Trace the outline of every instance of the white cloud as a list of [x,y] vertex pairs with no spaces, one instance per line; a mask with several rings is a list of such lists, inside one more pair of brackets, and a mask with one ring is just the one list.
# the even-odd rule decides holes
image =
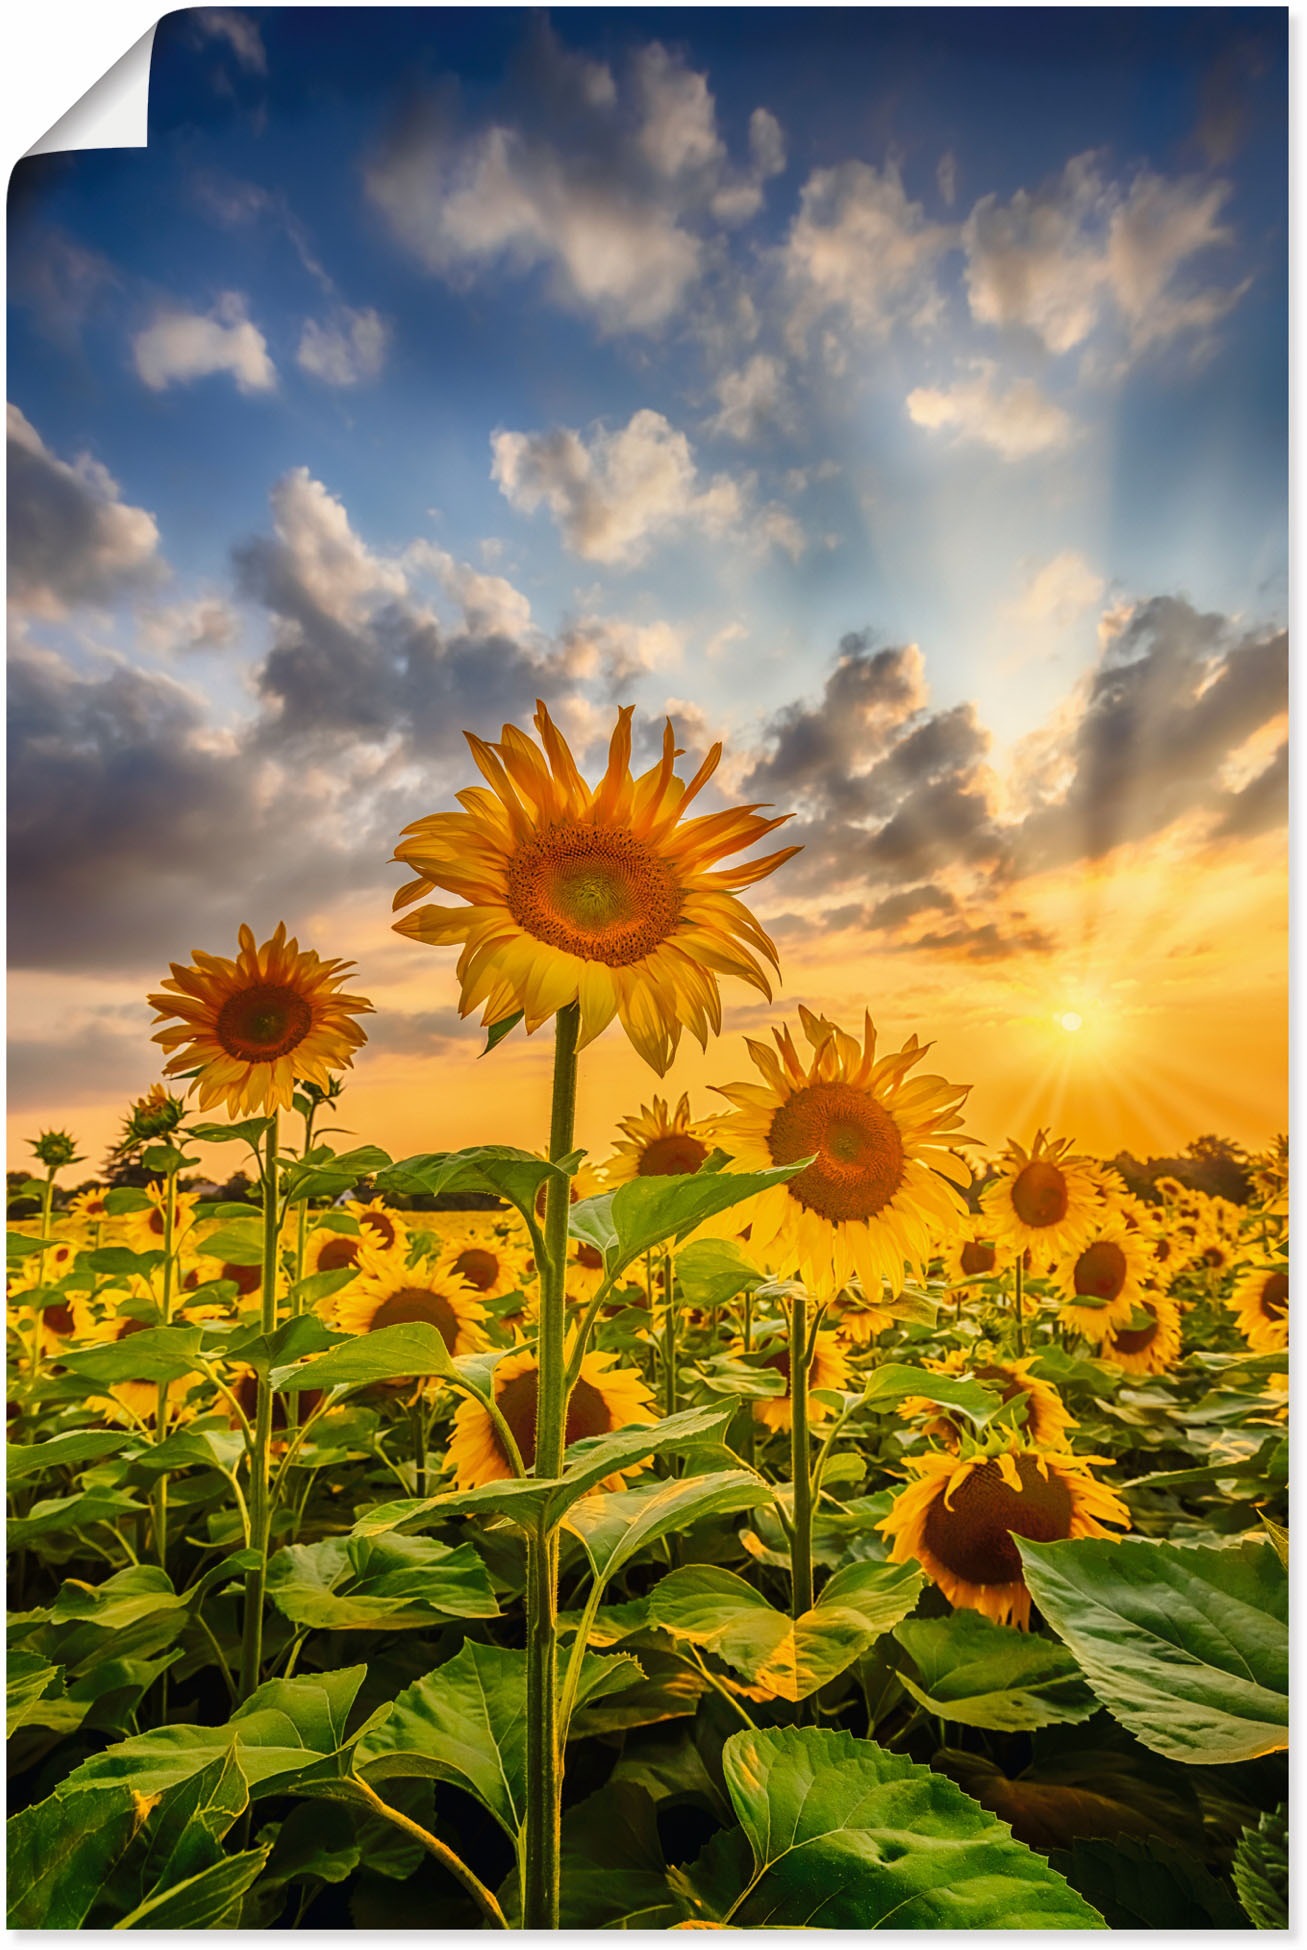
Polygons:
[[118,484],[102,463],[83,453],[72,464],[56,457],[15,404],[7,407],[9,599],[15,610],[54,621],[79,605],[100,605],[162,572],[158,555],[159,529],[151,513],[122,501]]
[[363,380],[375,378],[381,372],[389,337],[389,327],[374,308],[356,310],[341,306],[334,316],[324,323],[310,318],[305,321],[297,353],[297,361],[304,370],[333,386],[352,386]]
[[1064,627],[1101,602],[1106,586],[1104,579],[1078,551],[1069,548],[1061,551],[1045,564],[1029,573],[1019,596],[1009,607],[1008,614],[1013,620],[1026,625]]
[[712,431],[746,443],[757,439],[768,425],[786,424],[791,415],[782,362],[772,354],[756,353],[742,368],[722,374],[715,383],[720,409],[710,424]]
[[373,553],[352,528],[345,505],[303,466],[291,470],[276,483],[270,496],[276,540],[294,566],[296,582],[323,614],[342,624],[355,625],[381,601],[404,597],[408,587],[403,565]]
[[701,482],[688,439],[657,412],[643,408],[621,429],[594,428],[588,441],[579,431],[563,427],[536,434],[501,431],[492,436],[492,476],[509,502],[527,515],[544,506],[554,519],[567,546],[583,559],[620,567],[641,561],[655,539],[687,526],[717,536],[737,524],[744,507],[740,488],[726,475]]
[[192,600],[142,609],[136,617],[136,627],[142,640],[154,650],[171,653],[228,648],[235,640],[238,630],[236,612],[219,597],[198,597]]
[[430,569],[460,608],[465,629],[476,635],[524,638],[532,629],[531,601],[505,577],[481,571],[422,540],[412,545],[405,555],[410,565]]
[[725,159],[725,146],[717,131],[714,98],[708,88],[706,75],[689,70],[656,41],[641,50],[636,60],[636,87],[642,113],[637,142],[644,159],[661,175],[670,179],[690,171],[717,168]]
[[246,394],[270,390],[276,385],[276,370],[268,354],[266,340],[246,314],[245,300],[235,292],[224,293],[210,313],[202,315],[176,308],[165,309],[132,341],[136,373],[150,390],[161,391],[172,385],[219,373],[230,373],[239,391]]
[[750,154],[759,177],[769,178],[783,172],[786,166],[787,156],[784,133],[775,115],[765,108],[759,106],[751,115],[749,127],[749,140]]
[[771,503],[758,511],[750,522],[750,533],[767,548],[775,547],[785,552],[797,563],[807,549],[807,536],[797,517],[780,503]]
[[941,155],[936,170],[936,181],[940,196],[944,203],[951,208],[956,200],[957,184],[957,162],[952,150]]
[[1034,381],[1022,377],[1003,390],[994,361],[977,360],[970,362],[969,375],[946,388],[916,387],[907,397],[906,406],[913,423],[928,430],[950,433],[956,441],[979,441],[1010,462],[1069,445],[1079,430],[1069,414],[1045,395]]
[[241,65],[251,72],[265,76],[267,72],[267,56],[259,27],[248,15],[233,9],[200,9],[194,17],[195,23],[206,36],[225,41]]
[[685,648],[685,632],[662,619],[646,623],[596,614],[585,614],[565,629],[561,639],[561,652],[569,674],[580,679],[602,679],[609,690],[620,690],[652,672],[674,668],[682,664]]
[[908,200],[898,170],[891,163],[882,172],[861,161],[851,161],[812,173],[802,190],[800,204],[783,251],[785,277],[795,300],[789,328],[793,343],[803,343],[812,324],[830,312],[839,314],[858,331],[883,334],[900,318],[922,328],[937,317],[941,302],[935,275],[938,262],[955,240],[954,228],[927,221],[921,205]]

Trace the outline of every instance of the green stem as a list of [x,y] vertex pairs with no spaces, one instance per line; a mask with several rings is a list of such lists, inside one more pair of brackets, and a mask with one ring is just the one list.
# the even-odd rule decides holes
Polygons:
[[791,1454],[794,1521],[791,1544],[792,1616],[796,1619],[812,1608],[814,1600],[812,1560],[812,1486],[811,1482],[808,1391],[811,1350],[808,1340],[807,1297],[797,1293],[791,1301],[790,1382],[792,1415],[791,1426]]
[[426,1407],[420,1386],[410,1412],[414,1450],[414,1470],[415,1492],[418,1497],[426,1498],[427,1492],[427,1424]]
[[673,1302],[673,1273],[671,1255],[665,1252],[662,1256],[664,1320],[663,1358],[664,1374],[664,1413],[668,1418],[677,1413],[678,1376],[678,1359],[675,1308]]
[[[257,1376],[256,1409],[250,1465],[250,1545],[259,1555],[259,1564],[246,1576],[240,1697],[247,1700],[258,1687],[262,1662],[263,1609],[271,1526],[269,1471],[274,1398],[266,1366]],[[279,1240],[278,1115],[274,1109],[267,1129],[263,1179],[262,1333],[274,1334],[277,1323],[277,1280]]]
[[[557,1716],[557,1537],[537,1529],[529,1540],[527,1558],[527,1779],[522,1909],[525,1930],[558,1928],[562,1755]],[[570,1178],[560,1174],[548,1182],[540,1279],[535,1476],[547,1478],[561,1474],[565,1443],[567,1388],[565,1352],[565,1281],[570,1195]],[[557,1014],[549,1157],[554,1163],[571,1152],[574,1132],[580,1011],[574,1002]]]
[[[34,1395],[41,1377],[44,1309],[36,1308],[33,1315],[33,1324],[30,1383]],[[42,1198],[41,1219],[41,1238],[46,1241],[49,1237],[52,1214],[55,1168],[48,1167]],[[40,1254],[37,1277],[38,1285],[43,1287],[46,1252],[44,1245]]]
[[1014,1302],[1015,1340],[1017,1357],[1021,1358],[1025,1351],[1024,1322],[1023,1313],[1024,1275],[1023,1256],[1019,1251],[1015,1261]]
[[[174,1278],[174,1245],[176,1190],[176,1167],[166,1171],[164,1178],[164,1209],[162,1323],[165,1328],[171,1325]],[[153,1518],[156,1553],[159,1565],[166,1570],[168,1541],[168,1473],[163,1471],[156,1482],[153,1498]],[[167,1439],[169,1383],[165,1381],[158,1384],[156,1414],[156,1444],[160,1445]]]
[[391,1823],[418,1842],[460,1882],[489,1922],[496,1927],[507,1930],[508,1923],[496,1898],[467,1865],[442,1841],[405,1815],[382,1800],[365,1780],[355,1774],[350,1779],[350,1785],[367,1803],[379,1817]]

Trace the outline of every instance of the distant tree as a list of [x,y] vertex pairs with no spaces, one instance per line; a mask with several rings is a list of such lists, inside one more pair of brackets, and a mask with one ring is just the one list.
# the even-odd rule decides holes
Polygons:
[[1189,1189],[1236,1203],[1247,1203],[1251,1189],[1248,1156],[1240,1145],[1210,1133],[1192,1140],[1181,1154],[1149,1158],[1143,1162],[1127,1151],[1119,1152],[1110,1162],[1133,1194],[1151,1202],[1158,1202],[1157,1179],[1170,1176]]

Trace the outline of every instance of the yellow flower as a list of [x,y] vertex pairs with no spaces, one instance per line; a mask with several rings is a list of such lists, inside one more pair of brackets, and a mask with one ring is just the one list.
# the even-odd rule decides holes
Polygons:
[[418,876],[395,895],[396,909],[441,888],[467,904],[457,907],[423,906],[394,925],[400,933],[435,946],[464,945],[457,970],[463,1016],[482,1006],[486,1026],[522,1011],[529,1033],[567,1004],[580,1003],[582,1046],[595,1038],[616,1016],[638,1052],[661,1076],[669,1068],[684,1026],[703,1044],[721,1025],[718,974],[735,975],[771,999],[764,961],[777,966],[774,945],[736,894],[792,857],[794,847],[714,873],[712,863],[748,848],[782,823],[746,806],[681,821],[721,759],[716,745],[688,784],[675,774],[675,737],[669,721],[659,762],[636,779],[630,769],[632,707],[620,711],[604,777],[594,789],[582,779],[569,748],[541,702],[534,717],[540,744],[509,724],[497,746],[467,733],[474,760],[488,784],[458,794],[462,812],[429,815],[407,827],[395,854]]
[[[772,1429],[789,1430],[792,1424],[793,1402],[790,1384],[791,1365],[789,1344],[782,1344],[763,1355],[758,1365],[779,1372],[786,1382],[786,1392],[781,1395],[757,1399],[751,1404],[754,1420]],[[807,1383],[810,1391],[820,1389],[844,1390],[848,1385],[848,1364],[833,1331],[818,1331]],[[826,1418],[830,1412],[823,1403],[812,1401],[809,1408],[810,1421],[817,1422]]]
[[1179,1180],[1172,1176],[1165,1175],[1155,1179],[1155,1190],[1162,1199],[1169,1202],[1185,1198],[1187,1189]]
[[1237,1324],[1249,1346],[1258,1354],[1282,1351],[1288,1343],[1289,1275],[1287,1261],[1256,1268],[1237,1284],[1228,1303],[1236,1315]]
[[307,1237],[305,1255],[305,1276],[309,1276],[357,1267],[362,1252],[368,1240],[360,1227],[359,1232],[345,1232],[326,1222],[321,1222],[310,1229]]
[[[166,1199],[163,1183],[155,1181],[146,1186],[145,1191],[149,1206],[125,1215],[124,1233],[129,1246],[137,1252],[162,1251],[165,1245]],[[174,1252],[179,1251],[194,1224],[194,1211],[199,1199],[195,1193],[175,1192],[172,1218],[173,1232],[172,1243]]]
[[[1069,1430],[1079,1426],[1065,1407],[1055,1387],[1030,1373],[1035,1358],[976,1361],[968,1351],[956,1349],[940,1360],[927,1360],[924,1365],[930,1372],[951,1377],[966,1376],[990,1388],[1005,1403],[1024,1396],[1025,1435],[1030,1444],[1044,1449],[1062,1446]],[[903,1421],[924,1422],[923,1434],[956,1450],[963,1434],[962,1425],[925,1397],[905,1397],[897,1411]]]
[[1200,1270],[1204,1270],[1219,1279],[1234,1266],[1239,1255],[1230,1241],[1219,1233],[1213,1232],[1199,1252],[1195,1263]]
[[1013,1254],[1028,1252],[1030,1269],[1039,1271],[1080,1248],[1105,1212],[1095,1169],[1089,1159],[1070,1153],[1071,1140],[1050,1141],[1041,1130],[1028,1150],[1010,1139],[1002,1170],[982,1194],[982,1206],[998,1248]]
[[[637,1371],[612,1368],[616,1353],[593,1351],[584,1356],[578,1380],[569,1400],[565,1426],[565,1444],[656,1421],[649,1389]],[[447,1456],[460,1489],[509,1478],[514,1471],[490,1416],[479,1400],[465,1399],[455,1414]],[[525,1466],[529,1471],[535,1460],[538,1364],[532,1350],[503,1356],[493,1370],[492,1383],[494,1403],[513,1436]],[[624,1485],[624,1471],[604,1479],[603,1487],[620,1490]]]
[[108,1187],[94,1186],[79,1193],[71,1200],[70,1215],[86,1231],[91,1231],[113,1221],[107,1207]]
[[383,1251],[407,1248],[408,1228],[402,1217],[387,1207],[383,1198],[375,1197],[367,1203],[353,1202],[340,1209],[359,1223],[364,1244]]
[[797,1274],[824,1301],[857,1280],[869,1305],[880,1297],[882,1279],[901,1289],[907,1263],[929,1264],[932,1226],[956,1225],[962,1199],[953,1184],[969,1182],[968,1168],[952,1153],[961,1136],[959,1108],[968,1090],[932,1076],[910,1079],[908,1074],[927,1052],[913,1035],[899,1052],[876,1059],[876,1032],[868,1014],[862,1042],[801,1006],[801,1025],[813,1053],[806,1067],[788,1027],[773,1031],[778,1049],[745,1039],[763,1083],[740,1083],[720,1091],[737,1108],[717,1126],[721,1145],[745,1171],[813,1158],[793,1179],[732,1210],[731,1226],[750,1225],[750,1255],[782,1277]]
[[890,1514],[877,1526],[892,1539],[891,1562],[918,1561],[952,1605],[980,1611],[998,1623],[1028,1627],[1031,1601],[1014,1536],[1042,1542],[1105,1534],[1105,1523],[1129,1528],[1129,1514],[1118,1496],[1094,1477],[1088,1464],[1106,1459],[1037,1448],[1016,1437],[995,1455],[983,1452],[964,1457],[936,1451],[907,1463],[915,1478],[896,1498]]
[[1098,1351],[1100,1358],[1111,1361],[1128,1372],[1144,1375],[1164,1372],[1178,1358],[1181,1348],[1181,1329],[1179,1308],[1174,1299],[1157,1289],[1142,1295],[1139,1306],[1150,1317],[1144,1326],[1108,1325],[1102,1336]]
[[951,1236],[944,1245],[942,1256],[945,1280],[953,1288],[981,1279],[993,1278],[1003,1271],[1004,1263],[990,1235],[987,1221],[979,1217],[974,1217]]
[[358,1278],[328,1303],[333,1324],[345,1333],[363,1334],[402,1324],[427,1323],[437,1328],[448,1352],[455,1357],[478,1351],[486,1346],[483,1328],[486,1313],[473,1287],[456,1271],[453,1256],[447,1255],[433,1263],[409,1268],[399,1252],[382,1253],[365,1246],[358,1261]]
[[520,1243],[516,1247],[502,1236],[500,1228],[479,1222],[489,1215],[469,1213],[449,1224],[442,1215],[441,1234],[444,1251],[450,1257],[455,1271],[485,1301],[498,1299],[524,1287],[529,1277]]
[[1115,1221],[1097,1226],[1078,1252],[1061,1263],[1056,1273],[1063,1295],[1059,1319],[1092,1340],[1100,1340],[1108,1328],[1128,1321],[1143,1298],[1143,1288],[1151,1273],[1149,1246],[1144,1236]]
[[297,1078],[327,1087],[333,1070],[349,1067],[366,1034],[351,1018],[373,1008],[367,1000],[339,993],[349,962],[320,960],[315,952],[299,950],[296,938],[287,939],[283,922],[271,939],[258,948],[248,925],[239,929],[239,951],[236,961],[195,950],[192,965],[174,964],[161,993],[148,998],[159,1022],[180,1017],[153,1037],[170,1055],[164,1074],[177,1075],[199,1068],[196,1086],[201,1109],[225,1099],[230,1116],[289,1108]]
[[710,1153],[713,1126],[707,1121],[691,1121],[688,1093],[682,1095],[674,1111],[670,1110],[668,1101],[655,1095],[651,1106],[642,1106],[639,1114],[628,1117],[618,1124],[627,1142],[620,1144],[605,1167],[605,1176],[613,1185],[644,1176],[694,1174]]

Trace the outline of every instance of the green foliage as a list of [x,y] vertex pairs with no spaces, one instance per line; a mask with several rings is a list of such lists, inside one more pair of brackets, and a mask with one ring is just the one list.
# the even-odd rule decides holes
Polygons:
[[915,1664],[920,1682],[901,1669],[898,1675],[911,1697],[937,1718],[961,1725],[1008,1732],[1033,1729],[1055,1723],[1084,1721],[1098,1709],[1073,1655],[1057,1641],[995,1624],[977,1612],[960,1610],[941,1618],[908,1620],[894,1627],[893,1635]]
[[1241,1929],[1245,1922],[1228,1888],[1193,1858],[1193,1854],[1152,1836],[1147,1842],[1120,1834],[1109,1841],[1078,1839],[1070,1851],[1055,1851],[1050,1862],[1097,1909],[1112,1929]]
[[326,1539],[316,1544],[288,1546],[273,1557],[268,1568],[268,1594],[272,1603],[297,1626],[307,1629],[371,1631],[428,1628],[446,1617],[491,1618],[499,1613],[484,1564],[471,1544],[452,1547],[427,1539],[393,1536],[382,1539]]
[[1247,1916],[1257,1928],[1283,1930],[1289,1925],[1289,1837],[1286,1805],[1281,1804],[1272,1811],[1264,1812],[1256,1825],[1245,1829],[1240,1836],[1232,1867],[1233,1878],[1240,1902]]

